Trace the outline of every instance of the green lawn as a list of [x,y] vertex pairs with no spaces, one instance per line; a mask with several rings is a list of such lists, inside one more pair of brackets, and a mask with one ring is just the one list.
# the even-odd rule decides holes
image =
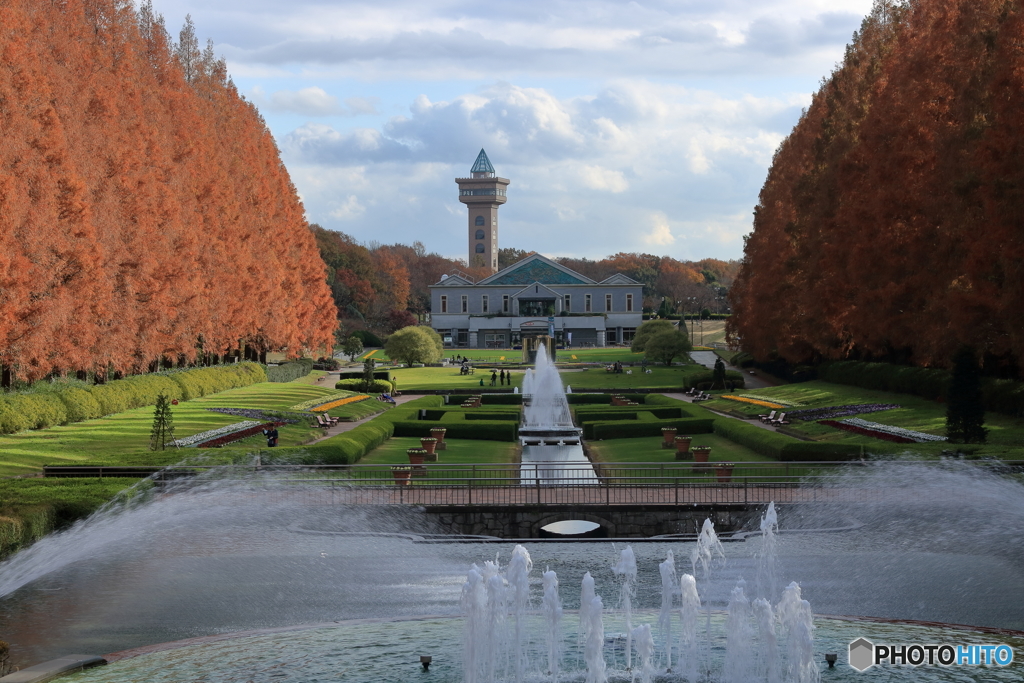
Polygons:
[[[149,436],[153,418],[153,407],[144,407],[102,418],[41,430],[28,430],[16,434],[0,436],[0,476],[30,475],[39,471],[43,465],[104,462],[132,454],[134,463],[142,464],[151,456],[155,465],[176,461],[198,453],[197,449],[185,449],[155,453],[149,451]],[[271,410],[287,410],[292,406],[308,399],[337,392],[331,386],[314,386],[297,382],[283,383],[261,383],[181,403],[172,407],[176,437],[180,438],[242,421],[246,418],[209,412],[208,407],[260,408]],[[320,431],[301,423],[280,428],[280,446],[299,445],[318,435]],[[359,402],[331,411],[332,415],[360,413],[368,408]],[[266,443],[260,435],[238,443],[242,447]],[[375,410],[383,404],[369,400],[366,405]]]
[[[732,392],[738,395],[753,394],[797,404],[778,412],[820,407],[870,403],[899,404],[900,408],[857,415],[861,419],[936,435],[945,435],[945,404],[910,395],[878,391],[820,381],[814,381],[753,390]],[[796,419],[786,429],[790,431],[815,440],[863,445],[878,453],[888,453],[910,451],[935,455],[953,446],[943,442],[923,444],[896,444],[867,436],[858,435],[821,424],[816,421],[806,422]],[[968,446],[968,450],[977,454],[1015,459],[1024,457],[1024,420],[991,412],[986,414],[986,425],[989,429],[988,444],[981,446]],[[752,417],[770,412],[768,408],[719,398],[701,404],[709,408]]]
[[[510,481],[518,481],[518,469],[516,465],[520,451],[517,443],[509,442],[446,439],[448,450],[438,451],[438,462],[428,464],[426,477],[413,477],[412,484],[447,485],[461,485],[468,478],[473,478],[477,483],[487,485],[508,485]],[[407,449],[420,447],[420,439],[408,437],[393,437],[359,461],[360,465],[378,466],[388,471],[380,472],[375,468],[358,468],[363,476],[389,479],[391,465],[409,465]],[[480,467],[481,463],[496,467]]]
[[[562,370],[561,375],[563,385],[582,390],[604,388],[618,390],[643,389],[680,389],[688,377],[707,371],[703,366],[692,364],[651,367],[651,374],[644,374],[638,366],[631,375],[624,373],[610,373],[601,368],[577,370]],[[490,372],[479,368],[474,375],[461,375],[457,367],[427,368],[404,368],[391,371],[400,391],[411,392],[430,390],[443,390],[459,393],[471,394],[482,388],[490,388]],[[522,387],[524,371],[513,370],[511,387],[507,385],[503,388]]]
[[[604,463],[677,463],[683,464],[687,461],[675,461],[675,449],[665,449],[661,447],[662,439],[658,437],[649,437],[614,439],[588,442],[588,447],[596,461]],[[702,446],[712,446],[709,462],[776,462],[772,459],[758,454],[750,449],[735,443],[723,437],[712,434],[697,434],[692,437],[691,447]]]

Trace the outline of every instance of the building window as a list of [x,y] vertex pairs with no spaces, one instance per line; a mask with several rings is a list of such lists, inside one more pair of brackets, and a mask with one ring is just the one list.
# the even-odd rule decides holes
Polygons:
[[461,313],[468,313],[468,295],[461,295]]
[[506,343],[505,340],[505,334],[484,334],[485,348],[504,348]]
[[563,310],[567,312],[571,311],[571,296],[567,293],[564,297],[563,306]]
[[440,298],[440,313],[448,313],[448,299],[446,295],[442,295]]
[[485,247],[483,243],[477,243],[475,249],[476,253],[480,254],[485,253]]
[[617,336],[617,331],[614,329],[608,329],[606,333],[606,344],[614,344],[618,343]]
[[605,294],[605,308],[606,312],[612,312],[612,294]]
[[507,295],[502,295],[502,312],[507,313],[509,312],[509,305],[510,297]]
[[462,189],[459,194],[462,196],[507,196],[505,189]]
[[475,234],[475,239],[480,240],[486,239],[485,238],[485,234],[484,230],[480,229],[478,229]]
[[585,312],[589,313],[592,312],[592,294],[585,294]]
[[489,297],[486,295],[482,295],[482,313],[489,313]]
[[[475,225],[480,226],[485,225],[485,219],[482,215],[478,215],[475,219]],[[478,231],[478,239],[481,239],[482,237]]]
[[626,294],[626,312],[633,312],[633,294]]
[[634,338],[635,334],[636,328],[622,328],[622,344],[631,343]]

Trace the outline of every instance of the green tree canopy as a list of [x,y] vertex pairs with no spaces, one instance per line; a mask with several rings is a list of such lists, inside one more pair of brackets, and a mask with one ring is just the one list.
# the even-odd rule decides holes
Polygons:
[[443,351],[443,343],[438,334],[431,329],[421,326],[409,326],[397,331],[389,337],[385,345],[385,350],[388,356],[408,364],[437,362],[441,358]]
[[673,329],[658,332],[646,340],[645,347],[645,358],[657,362],[663,362],[670,366],[673,360],[682,356],[691,350],[691,344],[686,334],[682,331]]
[[651,320],[641,324],[637,329],[631,345],[632,352],[644,352],[647,341],[654,335],[660,332],[671,331],[675,331],[676,327],[673,323],[667,320]]
[[350,362],[354,360],[355,356],[362,354],[364,346],[361,338],[353,335],[346,339],[342,347],[342,352],[349,357]]

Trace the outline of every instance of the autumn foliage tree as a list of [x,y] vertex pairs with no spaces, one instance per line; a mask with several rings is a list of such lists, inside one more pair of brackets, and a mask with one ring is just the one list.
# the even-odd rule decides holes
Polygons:
[[337,318],[314,240],[306,229],[301,205],[270,134],[257,110],[240,96],[210,46],[200,52],[190,18],[176,45],[148,0],[137,10],[125,0],[9,1],[0,4],[0,291],[0,365],[29,380],[56,372],[141,371],[163,362],[205,361],[242,348],[296,352],[329,343]]
[[747,239],[743,264],[730,295],[734,312],[729,333],[756,357],[802,362],[823,358],[865,358],[947,367],[958,346],[965,345],[981,350],[987,371],[1015,374],[1024,350],[1024,90],[1024,4],[1021,0],[879,0],[847,49],[843,62],[824,82],[794,130],[778,149],[755,211],[754,231]]

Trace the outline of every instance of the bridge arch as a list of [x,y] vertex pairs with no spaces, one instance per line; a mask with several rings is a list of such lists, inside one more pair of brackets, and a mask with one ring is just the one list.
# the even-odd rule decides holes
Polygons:
[[529,538],[539,538],[543,535],[541,531],[544,527],[557,522],[570,521],[584,521],[597,524],[606,531],[606,535],[610,537],[616,537],[616,527],[615,523],[603,517],[582,511],[574,511],[568,510],[549,514],[540,518],[531,525]]

